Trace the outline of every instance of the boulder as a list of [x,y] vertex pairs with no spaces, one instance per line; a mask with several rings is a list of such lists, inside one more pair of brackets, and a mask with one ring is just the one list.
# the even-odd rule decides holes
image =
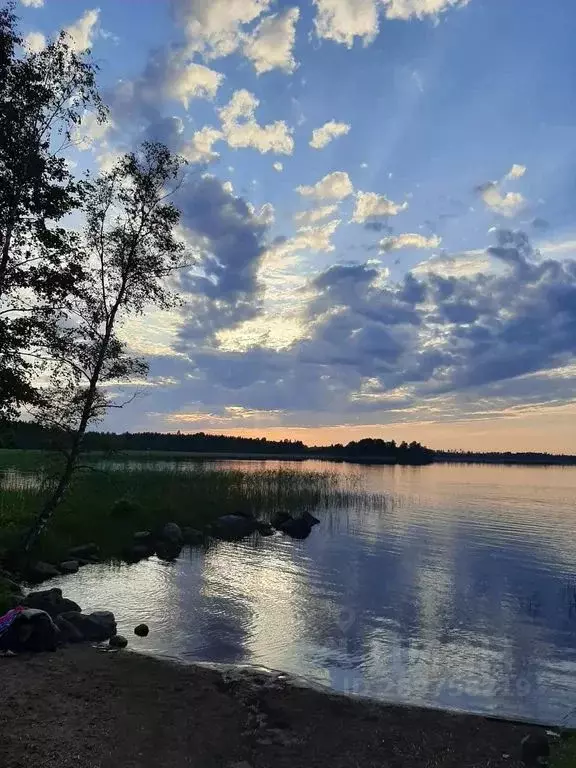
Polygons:
[[53,565],[45,562],[38,561],[26,567],[26,579],[30,582],[35,584],[60,575],[60,571]]
[[134,630],[134,634],[140,637],[146,637],[149,633],[149,627],[145,624],[140,624],[136,626]]
[[130,546],[124,549],[122,555],[124,560],[130,563],[135,563],[153,554],[154,552],[154,548],[144,544],[135,544],[137,545]]
[[164,541],[169,542],[175,544],[183,542],[183,536],[182,531],[179,525],[173,522],[169,522],[164,525],[161,532],[160,538]]
[[84,640],[93,641],[104,641],[116,634],[116,623],[113,614],[106,612],[99,612],[88,615],[73,611],[62,614],[63,618],[74,626],[82,636]]
[[306,539],[312,530],[312,524],[302,517],[298,518],[293,518],[288,515],[288,518],[279,523],[276,527],[282,532],[296,539]]
[[140,544],[145,544],[151,540],[152,536],[151,532],[147,531],[138,531],[133,534],[133,539],[135,543]]
[[54,619],[54,622],[60,633],[60,640],[62,644],[83,642],[84,638],[83,635],[72,622],[68,621],[61,614]]
[[203,543],[205,537],[203,533],[199,530],[189,527],[183,527],[182,529],[183,539],[184,543],[190,545],[198,545]]
[[291,515],[285,512],[278,512],[272,517],[271,522],[272,527],[278,530],[281,530],[282,525],[286,522],[292,519]]
[[217,538],[225,540],[238,540],[253,534],[257,529],[257,525],[256,521],[242,515],[232,514],[219,517],[212,525],[212,534]]
[[0,649],[15,652],[31,652],[52,651],[56,649],[59,638],[59,631],[52,619],[45,611],[27,608],[18,615],[7,630],[0,637]]
[[256,529],[261,536],[270,536],[274,534],[274,529],[270,523],[263,521],[256,521]]
[[59,564],[59,569],[61,573],[66,574],[71,574],[76,573],[79,569],[79,565],[78,561],[74,560],[68,560]]
[[120,635],[113,635],[109,640],[109,646],[113,648],[125,648],[128,644],[128,640],[124,636]]
[[156,543],[155,552],[159,559],[164,561],[171,562],[177,559],[180,554],[182,549],[182,545],[176,542],[160,541]]
[[99,551],[99,547],[94,543],[90,543],[78,546],[77,546],[69,550],[68,554],[69,554],[70,559],[75,559],[79,558],[91,560],[91,558],[98,555]]
[[302,515],[301,517],[312,526],[314,526],[320,524],[320,520],[307,511],[305,511]]
[[63,613],[71,611],[81,612],[81,608],[73,601],[63,597],[61,589],[57,588],[29,593],[22,601],[22,605],[46,612],[53,618],[58,616]]

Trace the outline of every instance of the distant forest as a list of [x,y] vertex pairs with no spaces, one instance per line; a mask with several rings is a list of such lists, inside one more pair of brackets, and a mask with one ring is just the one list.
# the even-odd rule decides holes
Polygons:
[[[90,451],[111,452],[130,451],[175,452],[256,456],[260,455],[302,458],[313,457],[362,461],[379,461],[383,463],[420,464],[435,462],[557,464],[576,465],[576,456],[558,455],[534,452],[515,453],[499,452],[435,451],[417,442],[408,443],[367,438],[345,444],[334,444],[326,446],[307,446],[301,441],[275,440],[208,434],[201,432],[193,434],[148,432],[120,434],[94,431],[85,433],[84,449]],[[50,450],[64,447],[62,431],[46,429],[32,422],[13,421],[0,424],[0,448]]]

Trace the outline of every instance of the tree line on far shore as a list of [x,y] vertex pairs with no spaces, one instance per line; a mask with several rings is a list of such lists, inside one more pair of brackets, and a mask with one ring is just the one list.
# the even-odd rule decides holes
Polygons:
[[[367,438],[345,444],[338,443],[325,446],[308,446],[304,442],[285,439],[279,440],[199,433],[189,434],[179,432],[173,433],[143,432],[139,433],[121,433],[87,431],[84,440],[84,451],[142,451],[276,455],[295,456],[324,456],[348,458],[376,458],[396,460],[406,460],[416,464],[434,458],[434,451],[415,441],[410,443]],[[13,422],[0,431],[0,448],[49,450],[61,448],[62,433],[35,423],[19,421]]]

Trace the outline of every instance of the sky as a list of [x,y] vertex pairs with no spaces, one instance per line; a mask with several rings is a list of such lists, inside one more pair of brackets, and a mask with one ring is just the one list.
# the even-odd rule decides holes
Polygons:
[[576,451],[576,225],[574,221],[576,125],[574,30],[576,7],[571,0],[316,0],[102,0],[97,6],[80,0],[22,0],[18,10],[27,46],[34,49],[65,27],[76,50],[91,49],[110,116],[105,126],[86,113],[69,160],[79,170],[109,169],[117,156],[147,139],[162,141],[188,160],[184,181],[173,198],[182,212],[180,231],[194,254],[196,264],[173,280],[183,306],[170,312],[149,311],[124,323],[121,332],[132,350],[150,360],[147,384],[127,382],[122,389],[139,388],[137,400],[108,417],[102,427],[119,431],[202,431],[303,440],[311,445],[369,437],[418,440],[438,449]]

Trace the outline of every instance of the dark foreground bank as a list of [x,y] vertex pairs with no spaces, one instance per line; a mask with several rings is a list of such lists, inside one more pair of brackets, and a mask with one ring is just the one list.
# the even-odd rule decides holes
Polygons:
[[149,768],[190,766],[205,768],[417,768],[520,768],[520,740],[528,733],[538,734],[538,729],[474,716],[454,715],[429,710],[386,706],[292,686],[281,676],[231,674],[192,666],[184,666],[126,652],[101,652],[91,647],[75,646],[49,654],[0,658],[2,705],[0,709],[0,761],[3,767],[84,768]]

